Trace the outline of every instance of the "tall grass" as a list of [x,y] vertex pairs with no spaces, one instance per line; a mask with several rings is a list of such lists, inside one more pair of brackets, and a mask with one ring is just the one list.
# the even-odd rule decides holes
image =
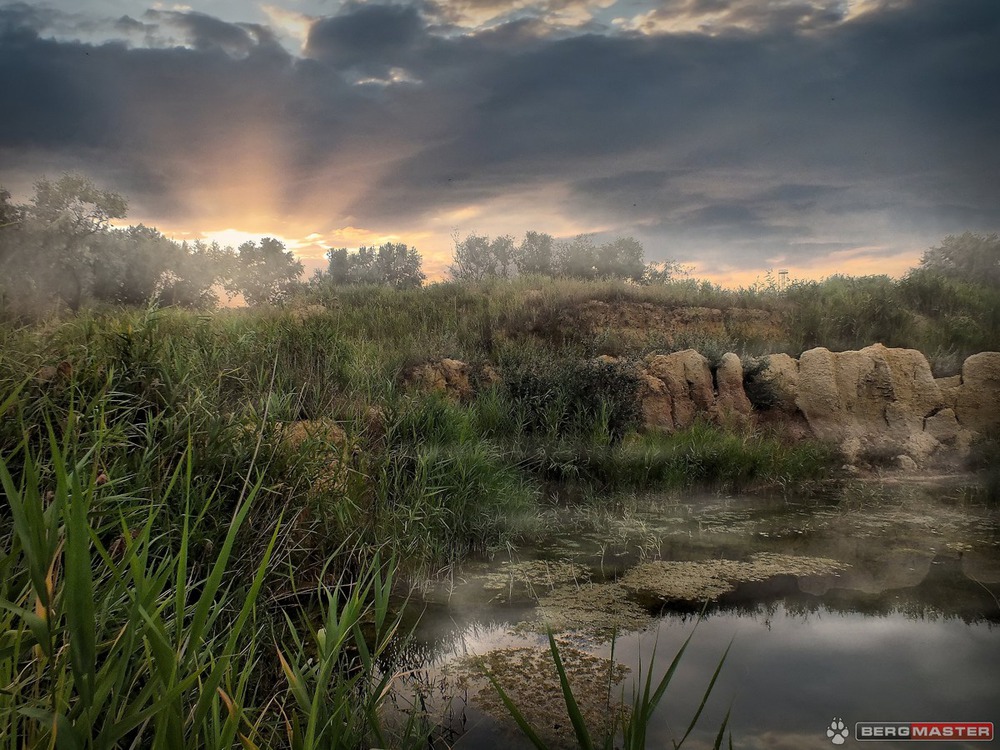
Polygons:
[[[220,311],[208,317],[175,310],[97,310],[27,328],[0,323],[0,477],[6,502],[0,509],[0,710],[1,747],[352,747],[367,743],[408,744],[420,733],[388,736],[376,717],[386,686],[385,655],[401,635],[387,598],[395,577],[514,543],[533,532],[544,482],[573,480],[598,488],[710,485],[733,489],[822,476],[836,457],[811,442],[790,446],[764,433],[699,425],[674,435],[639,434],[635,374],[622,364],[588,362],[598,346],[593,340],[553,335],[550,321],[571,319],[574,305],[594,299],[672,306],[758,307],[783,317],[785,329],[755,335],[730,331],[705,345],[798,346],[812,336],[874,334],[899,324],[894,311],[870,306],[859,319],[816,308],[804,290],[749,289],[730,292],[690,281],[655,288],[524,279],[477,288],[447,284],[411,291],[351,289],[329,292],[319,308]],[[988,292],[969,293],[927,323],[934,288],[914,282],[907,288],[875,282],[822,286],[817,294],[843,296],[845,311],[877,293],[909,295],[912,326],[898,334],[935,342],[935,330],[996,304]],[[501,375],[478,383],[475,395],[463,402],[407,390],[404,373],[414,363],[447,356],[499,367]],[[986,340],[976,333],[960,345],[971,348]]]
[[[233,569],[234,550],[263,494],[260,479],[249,483],[228,521],[228,529],[218,549],[206,556],[191,544],[218,498],[199,489],[193,479],[194,458],[189,456],[171,477],[165,493],[184,508],[181,537],[175,547],[159,531],[167,498],[132,498],[120,496],[99,481],[100,446],[78,455],[51,430],[45,466],[23,445],[22,481],[16,481],[1,458],[0,474],[13,526],[0,558],[0,725],[1,748],[229,748],[233,747],[352,748],[386,740],[378,711],[391,675],[382,675],[377,665],[400,632],[389,604],[394,564],[383,564],[377,555],[330,586],[319,586],[319,611],[304,603],[294,618],[286,605],[279,609],[265,591],[277,565],[275,555],[283,529],[280,517],[259,538],[253,575],[245,578]],[[138,527],[128,505],[137,504],[145,520]],[[404,735],[393,740],[401,747],[416,741]]]
[[[262,472],[246,481],[219,548],[207,555],[193,544],[218,498],[194,481],[195,458],[187,452],[159,498],[119,495],[101,471],[101,443],[79,453],[66,437],[49,428],[44,462],[23,440],[19,481],[0,457],[0,477],[13,525],[0,554],[0,711],[0,748],[232,748],[295,748],[416,747],[427,743],[427,729],[412,721],[392,732],[382,722],[381,705],[395,676],[388,657],[401,638],[401,608],[392,604],[395,563],[374,553],[359,567],[341,567],[332,584],[321,574],[312,598],[275,600],[272,588],[284,529],[281,516],[254,537],[261,539],[251,576],[245,577],[232,567],[238,542],[263,500]],[[622,730],[628,747],[642,747],[645,730],[684,649],[653,692],[649,675]],[[567,710],[584,748],[592,745],[579,718],[553,639],[552,648],[567,701]],[[165,507],[182,505],[181,534],[176,542],[158,531]],[[524,725],[517,707],[505,699],[515,718]]]
[[[194,535],[198,546],[218,545],[253,465],[264,471],[262,517],[287,506],[300,566],[313,570],[349,535],[371,549],[388,539],[402,564],[420,567],[505,545],[530,529],[530,514],[540,491],[539,480],[575,479],[607,485],[678,486],[700,483],[742,487],[822,473],[822,452],[810,445],[788,446],[762,435],[697,428],[675,436],[638,436],[637,375],[623,363],[586,361],[576,345],[550,351],[540,343],[516,342],[501,332],[531,287],[522,282],[496,288],[494,297],[453,285],[397,293],[380,290],[370,298],[349,289],[320,311],[223,311],[211,317],[171,310],[93,312],[45,329],[0,328],[7,344],[0,352],[0,393],[17,391],[0,423],[0,444],[17,477],[19,457],[10,451],[24,439],[39,451],[48,419],[81,450],[101,444],[101,469],[124,494],[163,498],[158,531],[175,540],[181,535],[184,508],[165,490],[182,459],[192,462],[192,481],[199,493],[212,492],[214,506]],[[476,361],[491,349],[503,375],[465,404],[407,391],[402,376],[418,345],[434,340],[431,350]],[[344,439],[291,442],[289,426],[301,421],[333,424]],[[613,285],[567,285],[549,290],[553,296],[613,292]],[[237,544],[238,562],[252,542]],[[622,295],[654,294],[625,288]]]
[[[225,579],[236,539],[261,487],[250,486],[233,514],[216,558],[199,568],[191,565],[192,550],[184,533],[175,552],[159,542],[160,503],[146,503],[144,523],[136,527],[118,505],[127,498],[101,492],[98,472],[100,445],[75,458],[50,429],[51,478],[43,477],[36,459],[25,446],[22,481],[16,482],[1,459],[0,474],[13,522],[13,532],[5,542],[2,598],[4,643],[0,705],[10,747],[114,747],[137,743],[155,747],[228,747],[242,727],[240,709],[250,698],[248,676],[257,657],[255,637],[246,637],[277,536],[277,527],[266,539],[252,578],[238,591]],[[216,498],[194,491],[190,461],[172,475],[167,491],[181,496],[186,507],[184,531],[196,527]]]
[[[794,355],[821,345],[835,350],[858,349],[873,343],[919,349],[932,358],[966,356],[979,351],[1000,349],[1000,291],[988,286],[960,281],[927,271],[915,271],[898,281],[885,276],[852,277],[836,275],[822,281],[795,281],[783,287],[772,278],[745,287],[729,289],[694,279],[679,279],[663,284],[644,286],[617,281],[555,280],[529,277],[471,285],[443,282],[424,289],[395,292],[374,288],[325,289],[309,300],[324,304],[343,329],[361,339],[381,342],[383,359],[391,356],[399,365],[426,358],[454,357],[471,361],[494,358],[540,341],[547,349],[574,349],[588,355],[607,353],[630,356],[642,353],[651,347],[715,349],[753,355],[784,352]],[[592,300],[612,304],[648,304],[657,310],[698,307],[719,309],[725,312],[723,330],[693,334],[681,331],[632,342],[578,325],[579,306]],[[754,310],[767,313],[759,324],[730,311]]]

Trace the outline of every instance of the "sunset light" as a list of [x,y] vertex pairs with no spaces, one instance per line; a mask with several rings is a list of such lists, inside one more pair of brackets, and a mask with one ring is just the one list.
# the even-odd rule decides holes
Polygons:
[[[163,228],[176,237],[279,237],[307,263],[318,262],[328,248],[399,241],[417,246],[428,261],[430,279],[444,278],[457,235],[544,232],[566,241],[581,233],[638,238],[651,261],[676,260],[708,279],[728,284],[750,283],[781,257],[792,273],[815,279],[834,272],[904,274],[941,236],[961,231],[989,231],[997,225],[997,142],[985,124],[996,119],[997,98],[979,84],[991,79],[993,54],[978,31],[995,22],[988,2],[965,0],[961,14],[936,1],[654,3],[580,0],[564,3],[323,4],[319,0],[240,6],[209,0],[197,5],[122,3],[58,1],[43,7],[3,5],[2,69],[26,86],[8,86],[0,136],[0,180],[17,197],[26,197],[37,178],[78,171],[130,199],[128,219]],[[25,99],[43,70],[46,83],[38,99]],[[84,97],[80,81],[101,94]]]
[[1000,18],[997,0],[0,0],[0,750],[507,750],[816,749],[921,739],[967,750],[993,740],[1000,717]]

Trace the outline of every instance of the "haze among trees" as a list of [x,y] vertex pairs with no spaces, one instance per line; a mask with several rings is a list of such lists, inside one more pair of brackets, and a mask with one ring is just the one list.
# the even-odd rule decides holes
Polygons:
[[[376,285],[398,290],[419,288],[426,280],[419,251],[402,243],[385,243],[377,247],[329,249],[326,270],[317,272],[307,284],[301,279],[303,266],[280,240],[268,237],[243,243],[236,249],[214,243],[173,241],[154,228],[142,225],[114,226],[127,215],[128,201],[117,192],[101,189],[84,176],[68,174],[56,180],[40,179],[29,202],[13,203],[11,194],[0,187],[0,312],[7,316],[33,317],[57,307],[76,311],[89,304],[180,306],[190,308],[213,308],[222,293],[232,299],[239,294],[250,307],[280,304],[294,296],[355,285]],[[677,261],[646,263],[643,245],[633,237],[621,237],[599,244],[591,234],[561,241],[545,233],[529,230],[519,242],[510,235],[491,237],[475,233],[454,238],[454,257],[448,273],[453,282],[472,284],[525,276],[651,285],[668,283],[688,273]],[[930,314],[960,297],[953,284],[966,284],[976,287],[1000,285],[1000,239],[997,234],[966,233],[949,237],[925,252],[919,264],[901,281],[907,302],[924,314]],[[870,277],[891,284],[889,277]]]
[[472,233],[463,239],[454,238],[455,246],[454,259],[449,271],[452,279],[463,282],[477,282],[493,279],[507,279],[519,275],[526,275],[583,280],[607,280],[616,279],[638,283],[662,283],[684,273],[681,265],[672,261],[656,264],[645,264],[643,245],[633,237],[623,237],[598,245],[592,235],[580,235],[568,241],[558,241],[548,234],[529,231],[518,245],[509,234],[493,238]]
[[126,217],[127,201],[117,193],[100,189],[80,175],[65,175],[56,181],[40,180],[31,199],[25,204],[14,204],[8,191],[0,189],[0,308],[9,315],[32,316],[58,305],[76,311],[86,304],[142,305],[151,303],[197,308],[215,307],[220,290],[231,297],[241,293],[249,306],[282,302],[299,283],[302,266],[280,241],[270,238],[244,243],[236,250],[213,243],[177,243],[155,229],[141,224],[120,228],[111,223]]
[[338,286],[357,284],[364,285],[383,285],[398,289],[406,289],[420,287],[426,278],[421,269],[422,259],[417,250],[401,243],[386,243],[376,248],[363,246],[353,253],[346,248],[334,248],[327,252],[328,266],[326,273],[318,272],[314,277],[314,283]]

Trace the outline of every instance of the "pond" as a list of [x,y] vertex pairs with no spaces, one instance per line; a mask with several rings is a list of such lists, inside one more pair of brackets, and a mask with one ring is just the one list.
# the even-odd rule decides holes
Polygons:
[[[391,703],[407,712],[416,706],[432,721],[440,744],[474,748],[528,747],[480,670],[485,662],[547,741],[572,747],[572,728],[567,720],[544,629],[553,629],[581,708],[595,729],[611,719],[609,704],[627,703],[651,666],[654,679],[663,674],[685,639],[694,634],[649,731],[649,747],[667,747],[682,737],[728,644],[733,643],[702,717],[683,747],[710,747],[727,711],[736,748],[834,748],[826,730],[841,719],[853,742],[854,722],[1000,721],[1000,510],[984,503],[959,482],[868,481],[776,496],[650,495],[576,503],[554,501],[536,544],[465,565],[417,587],[408,606],[420,616],[400,666]],[[940,742],[935,747],[983,747],[982,743]]]

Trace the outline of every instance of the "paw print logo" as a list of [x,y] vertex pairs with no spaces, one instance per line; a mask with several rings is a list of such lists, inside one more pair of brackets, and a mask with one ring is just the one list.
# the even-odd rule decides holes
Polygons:
[[845,743],[846,739],[849,735],[849,732],[841,718],[834,718],[826,732],[828,737],[834,745],[841,745]]

